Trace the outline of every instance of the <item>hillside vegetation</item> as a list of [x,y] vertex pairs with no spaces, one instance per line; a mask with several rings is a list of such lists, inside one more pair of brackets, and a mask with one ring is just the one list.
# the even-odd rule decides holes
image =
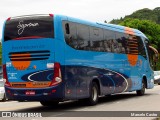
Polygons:
[[146,8],[139,10],[138,10],[134,12],[130,15],[126,15],[123,19],[122,17],[119,19],[114,19],[111,21],[109,22],[113,24],[118,24],[122,22],[128,18],[136,19],[143,20],[148,20],[154,22],[158,24],[160,24],[160,7],[158,7],[152,10],[147,8]]

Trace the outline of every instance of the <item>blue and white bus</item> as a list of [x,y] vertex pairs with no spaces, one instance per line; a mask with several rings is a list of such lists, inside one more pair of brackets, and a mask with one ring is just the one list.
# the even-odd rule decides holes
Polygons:
[[117,25],[96,23],[86,21],[66,16],[49,14],[50,15],[35,15],[12,17],[7,19],[4,25],[2,45],[3,47],[3,75],[4,75],[6,95],[10,99],[21,101],[27,100],[28,101],[40,101],[41,105],[48,106],[55,105],[62,101],[86,99],[89,105],[93,105],[97,104],[99,96],[108,95],[125,92],[137,91],[137,95],[143,95],[145,92],[145,88],[150,89],[154,87],[152,64],[153,64],[153,56],[150,51],[149,42],[146,36],[141,32],[135,29]]

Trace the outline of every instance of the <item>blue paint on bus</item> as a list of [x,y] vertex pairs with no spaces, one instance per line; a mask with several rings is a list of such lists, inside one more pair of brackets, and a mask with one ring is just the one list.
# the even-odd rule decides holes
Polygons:
[[[10,85],[5,86],[7,97],[11,99],[18,100],[43,101],[51,101],[49,100],[59,101],[88,98],[90,95],[89,89],[92,81],[97,80],[100,93],[100,95],[105,95],[138,90],[142,90],[142,82],[145,78],[146,86],[149,89],[154,87],[152,71],[149,61],[149,56],[145,42],[147,38],[143,33],[135,29],[131,29],[134,34],[131,35],[125,32],[125,27],[117,25],[108,24],[94,23],[70,17],[58,15],[55,15],[50,19],[48,15],[46,19],[53,20],[53,26],[46,25],[48,28],[53,27],[53,36],[49,31],[46,35],[43,31],[37,31],[44,33],[42,36],[38,33],[34,33],[36,29],[40,29],[42,23],[39,22],[39,18],[32,19],[30,16],[28,21],[25,24],[25,17],[20,17],[20,20],[15,18],[5,22],[2,45],[3,45],[3,64],[6,69],[6,78]],[[24,23],[26,26],[23,30],[21,35],[17,35],[18,31],[17,25]],[[132,54],[136,58],[136,63],[133,67],[134,61],[129,61],[127,55]],[[52,86],[56,75],[62,79],[58,84]],[[16,25],[11,29],[15,30],[13,33],[7,32],[13,23]],[[70,34],[66,34],[67,27],[66,23],[70,25]],[[34,91],[34,95],[30,95],[26,94],[26,91]],[[113,43],[111,47],[107,49],[101,46],[109,45]],[[55,68],[55,63],[60,63],[60,68]],[[79,31],[81,27],[90,32]],[[89,34],[82,39],[80,35],[83,37],[84,34]],[[74,42],[68,42],[70,38]],[[116,34],[112,36],[107,33]],[[75,41],[80,39],[78,44]],[[71,36],[72,32],[77,31]],[[100,37],[102,40],[97,41]],[[135,39],[135,43],[131,39]],[[127,49],[127,45],[131,47]],[[54,69],[58,69],[56,73]],[[84,38],[88,41],[83,41]],[[141,53],[141,48],[144,53]],[[47,29],[41,28],[45,31]],[[92,47],[97,45],[99,47]],[[104,42],[108,40],[108,43]],[[130,43],[126,42],[130,40]],[[134,43],[132,47],[132,42]],[[142,45],[140,48],[139,45]]]

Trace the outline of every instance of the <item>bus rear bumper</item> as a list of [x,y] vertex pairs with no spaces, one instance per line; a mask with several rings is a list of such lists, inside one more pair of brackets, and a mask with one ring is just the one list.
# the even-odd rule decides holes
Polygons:
[[24,100],[31,101],[52,101],[50,100],[55,101],[63,101],[64,97],[62,86],[52,86],[54,87],[40,88],[17,88],[5,87],[6,95],[8,99],[19,101],[26,101]]

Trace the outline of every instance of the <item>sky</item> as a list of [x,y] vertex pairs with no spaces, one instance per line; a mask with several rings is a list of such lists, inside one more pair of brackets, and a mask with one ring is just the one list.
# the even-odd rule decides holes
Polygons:
[[116,19],[132,13],[137,10],[144,8],[155,9],[153,8],[160,7],[160,0],[1,0],[0,3],[0,39],[2,35],[2,30],[4,21],[8,18],[11,17],[23,15],[38,14],[50,14],[50,13],[54,14],[58,14],[65,15],[82,19],[95,22],[104,22],[105,20],[108,22],[112,20],[112,19]]

